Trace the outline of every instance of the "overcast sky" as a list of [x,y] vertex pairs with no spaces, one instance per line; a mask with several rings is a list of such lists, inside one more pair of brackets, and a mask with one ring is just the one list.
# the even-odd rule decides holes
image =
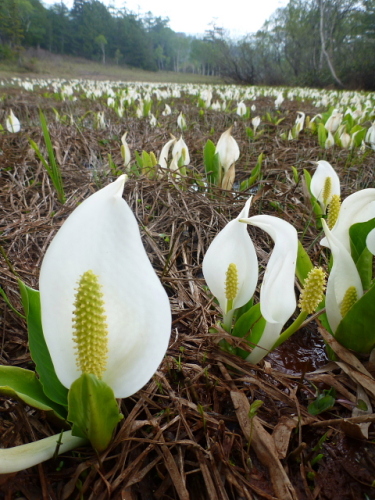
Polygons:
[[[150,11],[156,16],[169,17],[171,29],[177,32],[184,32],[190,34],[203,34],[210,22],[214,21],[216,25],[229,30],[232,36],[241,36],[247,33],[256,32],[278,7],[286,6],[289,0],[220,0],[173,0],[100,0],[106,5],[112,5],[119,7],[126,6],[128,10],[138,13],[144,13]],[[59,0],[42,0],[45,5],[51,5]],[[73,0],[64,0],[68,8],[72,8]]]

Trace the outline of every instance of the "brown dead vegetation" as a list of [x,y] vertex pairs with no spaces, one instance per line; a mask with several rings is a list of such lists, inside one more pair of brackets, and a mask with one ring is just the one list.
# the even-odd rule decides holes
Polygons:
[[[175,500],[358,500],[374,498],[373,481],[375,476],[374,413],[352,414],[359,398],[375,404],[374,364],[355,358],[312,322],[256,367],[219,349],[218,342],[223,338],[235,343],[224,331],[210,332],[221,316],[203,280],[201,264],[206,249],[219,230],[240,211],[249,193],[215,191],[213,198],[191,188],[191,173],[185,180],[129,178],[123,195],[136,216],[148,255],[171,300],[173,322],[169,351],[154,378],[137,394],[120,402],[124,417],[110,447],[99,458],[89,446],[13,475],[0,476],[0,498],[52,499],[131,500],[171,499]],[[138,120],[129,114],[121,121],[99,101],[57,102],[47,97],[8,89],[0,111],[1,124],[10,106],[23,125],[21,133],[0,135],[1,166],[0,183],[1,284],[16,309],[21,310],[17,278],[37,289],[40,263],[53,235],[78,203],[113,179],[107,157],[108,152],[121,170],[120,137],[126,129],[131,150],[159,152],[171,133],[178,135],[175,115],[158,119],[162,126],[152,129],[146,119]],[[248,143],[244,122],[234,115],[207,111],[201,117],[189,98],[174,101],[174,109],[183,110],[189,126],[183,137],[190,150],[192,169],[202,172],[202,148],[208,137],[215,141],[235,121],[233,132],[242,154],[237,164],[236,181],[247,178],[260,153],[264,151],[263,177],[254,187],[255,201],[250,212],[275,214],[295,224],[314,263],[327,264],[309,204],[305,200],[301,181],[295,185],[290,166],[312,170],[314,160],[327,159],[340,174],[344,195],[373,184],[374,151],[363,154],[341,150],[320,151],[316,137],[304,131],[298,141],[281,142],[272,124],[261,124],[266,131],[257,142]],[[43,413],[5,397],[0,398],[0,447],[8,448],[58,433],[61,429]],[[26,324],[1,300],[1,364],[34,369],[29,353]],[[47,116],[57,159],[61,167],[67,202],[60,206],[48,176],[28,144],[28,136],[44,147],[37,115],[40,106]],[[77,120],[87,111],[105,110],[110,122],[105,130],[55,123],[52,106]],[[316,386],[321,390],[334,387],[338,396],[333,409],[314,417],[307,412],[307,405],[316,398]],[[267,262],[270,243],[263,235],[252,227],[251,231],[262,267]],[[280,114],[286,118],[280,127],[290,129],[295,119],[296,103],[286,103]],[[256,100],[257,115],[272,109],[272,100]],[[338,362],[329,362],[325,355],[323,338],[338,355]],[[249,407],[256,399],[263,402],[255,417],[249,418]],[[319,111],[306,102],[297,107],[311,116]]]

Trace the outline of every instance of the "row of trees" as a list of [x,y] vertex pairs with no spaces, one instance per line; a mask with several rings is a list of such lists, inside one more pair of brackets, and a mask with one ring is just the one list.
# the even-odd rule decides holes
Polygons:
[[18,54],[23,47],[39,47],[55,53],[81,56],[92,59],[98,59],[105,63],[108,59],[119,64],[125,64],[150,70],[192,71],[212,74],[218,69],[213,47],[202,40],[179,33],[175,33],[168,25],[168,19],[156,17],[149,13],[141,17],[123,8],[106,7],[100,0],[74,0],[73,8],[69,10],[63,2],[54,4],[51,8],[45,8],[40,0],[0,0],[0,58],[9,57],[13,54]]
[[109,59],[114,62],[152,70],[190,71],[205,74],[220,74],[232,81],[254,84],[351,87],[375,89],[375,0],[290,0],[286,7],[279,8],[257,33],[251,34],[238,41],[227,39],[224,30],[213,26],[202,39],[175,32],[169,27],[167,18],[156,17],[149,13],[141,17],[123,8],[106,7],[100,0],[74,0],[73,8],[69,10],[63,2],[54,4],[51,8],[45,8],[40,0],[0,0],[0,59],[21,53],[22,47],[40,47],[55,53],[77,55],[100,60],[104,63]]
[[375,90],[375,0],[290,0],[286,7],[278,9],[257,33],[249,36],[237,43],[233,43],[220,39],[215,42],[221,45],[221,70],[223,74],[239,82],[318,87],[333,85],[340,87],[348,87]]

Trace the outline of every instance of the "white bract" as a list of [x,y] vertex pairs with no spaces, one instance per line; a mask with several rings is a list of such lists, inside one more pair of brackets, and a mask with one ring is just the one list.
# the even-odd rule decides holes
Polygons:
[[[332,235],[343,245],[346,250],[350,253],[350,244],[349,229],[354,224],[367,221],[375,217],[375,188],[366,188],[350,195],[342,202],[338,218],[334,226],[331,231]],[[321,245],[330,248],[330,243],[327,236],[321,240]]]
[[171,107],[167,104],[165,104],[165,108],[163,112],[162,113],[163,116],[167,116],[171,114],[172,112]]
[[343,300],[347,291],[352,287],[356,289],[357,301],[363,294],[363,288],[359,274],[355,264],[350,254],[341,242],[329,229],[324,219],[322,219],[323,228],[330,248],[333,256],[333,265],[327,282],[326,297],[326,312],[329,324],[334,333],[343,317],[341,310]]
[[[248,233],[246,225],[240,223],[238,220],[248,216],[251,201],[250,197],[238,217],[231,221],[219,232],[210,245],[204,257],[202,268],[204,277],[212,293],[217,299],[224,315],[224,323],[230,323],[234,310],[242,306],[248,302],[254,293],[258,278],[258,265],[257,258],[254,246]],[[226,293],[226,285],[228,268],[230,264],[236,265],[238,276],[238,292],[232,303],[232,308],[228,311],[228,301]]]
[[232,126],[221,135],[218,142],[216,146],[215,153],[217,153],[219,157],[219,163],[221,167],[224,171],[225,174],[229,169],[238,159],[240,155],[239,147],[236,141],[231,134]]
[[186,129],[186,120],[181,111],[179,115],[178,114],[177,123],[178,127],[182,130]]
[[12,110],[10,110],[10,112],[6,119],[6,122],[5,122],[7,130],[12,133],[16,133],[20,131],[20,123],[18,119],[14,114]]
[[256,132],[256,131],[260,124],[261,120],[262,119],[258,116],[257,116],[255,117],[254,117],[251,121],[254,131],[255,134]]
[[262,315],[267,322],[262,336],[257,345],[246,359],[255,365],[270,351],[277,340],[285,323],[289,320],[296,308],[296,301],[294,289],[294,283],[298,244],[297,230],[289,223],[276,217],[265,215],[258,215],[240,221],[259,227],[268,233],[274,241],[275,245],[267,266],[260,292],[260,308]]
[[128,397],[138,391],[154,374],[166,351],[170,334],[171,316],[168,298],[150,263],[142,243],[137,223],[132,212],[122,196],[126,176],[123,176],[91,196],[75,209],[54,237],[43,259],[40,276],[40,291],[43,332],[58,378],[65,387],[69,388],[81,375],[77,364],[75,343],[73,339],[73,314],[77,283],[84,273],[90,270],[97,276],[103,298],[108,334],[107,340],[108,354],[102,379],[114,392],[116,398]]
[[159,156],[158,163],[161,167],[161,168],[166,169],[168,168],[168,160],[169,152],[171,147],[176,141],[176,137],[174,137],[171,133],[171,138],[163,147],[161,151]]
[[321,160],[317,162],[317,168],[311,180],[310,188],[311,192],[321,206],[323,213],[325,213],[327,205],[331,202],[333,195],[337,195],[340,196],[340,181],[338,175],[330,164],[327,161]]
[[333,134],[335,133],[343,119],[343,114],[338,112],[337,110],[334,110],[331,115],[326,122],[325,125],[326,130],[330,133]]
[[185,166],[190,164],[190,157],[188,148],[185,142],[181,136],[179,140],[174,143],[172,150],[172,157],[176,162],[178,166],[178,164],[181,158],[183,159],[182,165],[186,165]]
[[240,101],[237,106],[236,114],[242,117],[242,116],[246,115],[247,110],[246,106],[243,101]]
[[124,165],[126,168],[129,164],[131,160],[131,156],[130,149],[126,141],[127,132],[126,132],[122,135],[121,140],[121,155],[123,159],[124,163]]

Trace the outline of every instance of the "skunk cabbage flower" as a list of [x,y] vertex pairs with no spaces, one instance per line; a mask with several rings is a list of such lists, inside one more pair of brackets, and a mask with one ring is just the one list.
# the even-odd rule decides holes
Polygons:
[[10,110],[10,113],[6,119],[6,127],[8,131],[12,133],[16,133],[20,131],[20,123],[18,119],[14,114],[12,110]]
[[340,136],[340,140],[341,144],[344,149],[349,149],[351,145],[351,136],[347,132],[343,132]]
[[171,114],[172,112],[171,107],[167,104],[165,104],[165,108],[163,112],[162,111],[162,116],[167,116]]
[[253,125],[254,133],[255,134],[258,127],[260,125],[261,119],[259,116],[254,117],[251,121],[252,125]]
[[127,167],[129,164],[131,160],[131,156],[130,149],[126,141],[127,132],[126,132],[122,135],[121,140],[122,143],[121,148],[121,156],[124,162],[124,166]]
[[170,149],[172,145],[176,143],[176,139],[171,133],[171,138],[163,147],[161,151],[159,156],[158,163],[161,167],[161,168],[166,169],[168,168],[168,158]]
[[296,308],[296,299],[294,289],[294,283],[298,244],[297,230],[289,223],[276,217],[265,215],[260,215],[241,220],[241,221],[261,228],[269,234],[276,243],[268,263],[260,291],[260,306],[261,314],[267,322],[262,336],[257,345],[246,359],[255,365],[271,350],[278,338],[284,325],[292,315]]
[[331,202],[333,195],[337,195],[340,196],[340,181],[338,175],[330,164],[327,161],[321,160],[317,162],[317,168],[311,179],[310,190],[321,206],[323,212],[325,213],[327,205]]
[[328,279],[326,293],[326,312],[329,324],[333,332],[335,332],[339,324],[352,305],[363,295],[363,290],[361,280],[355,264],[350,254],[339,239],[330,231],[324,219],[322,219],[323,228],[330,248],[333,256],[333,265]]
[[143,387],[154,374],[166,351],[170,334],[171,316],[168,298],[151,265],[143,246],[135,217],[122,196],[126,175],[123,176],[91,196],[75,209],[54,237],[43,259],[40,276],[40,293],[43,331],[56,373],[62,384],[68,388],[84,373],[92,373],[111,387],[116,398],[128,397]]
[[179,140],[175,142],[173,147],[172,150],[172,157],[177,160],[176,161],[178,165],[181,156],[183,159],[183,165],[189,165],[190,163],[190,157],[187,145],[181,136]]
[[215,153],[218,153],[220,166],[224,171],[225,174],[229,169],[238,159],[240,155],[239,147],[237,143],[231,134],[232,126],[221,135],[216,146]]
[[242,218],[247,217],[251,202],[250,197],[238,217],[227,224],[214,239],[210,245],[205,255],[202,266],[203,274],[209,288],[218,301],[224,315],[224,324],[230,326],[234,310],[246,304],[254,294],[258,278],[258,263],[254,246],[247,231],[247,227],[238,220]]
[[151,113],[149,115],[149,122],[151,127],[155,127],[157,124],[157,120],[155,116]]
[[[375,188],[366,188],[350,195],[342,202],[339,214],[336,223],[330,232],[343,246],[350,254],[350,244],[349,229],[354,224],[367,221],[375,217]],[[321,240],[321,245],[330,248],[330,240],[326,237]]]
[[182,130],[186,129],[187,126],[185,117],[184,116],[181,111],[179,115],[178,114],[177,123],[178,127]]
[[328,136],[325,142],[325,149],[328,149],[334,146],[335,143],[334,138],[331,132],[329,130],[328,132]]
[[334,110],[330,117],[328,119],[325,124],[325,128],[329,133],[334,134],[338,128],[343,118],[343,114],[338,112],[336,111],[338,110]]
[[280,92],[277,97],[274,103],[276,109],[278,109],[282,103],[283,103],[284,99],[282,92]]
[[247,110],[246,106],[243,101],[240,101],[237,106],[236,114],[242,117],[242,116],[246,115]]

